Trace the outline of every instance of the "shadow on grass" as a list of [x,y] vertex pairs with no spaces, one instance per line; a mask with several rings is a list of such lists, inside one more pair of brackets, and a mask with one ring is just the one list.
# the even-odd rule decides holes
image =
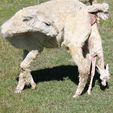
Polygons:
[[[33,77],[33,78],[36,83],[46,81],[51,81],[53,80],[62,81],[66,78],[68,78],[77,85],[78,85],[79,81],[79,77],[77,76],[79,76],[78,67],[76,66],[68,65],[66,66],[62,65],[64,66],[59,66],[51,68],[48,68],[40,70],[32,71],[32,73],[31,73]],[[101,83],[100,76],[96,70],[95,71],[96,73],[95,74],[92,86],[92,90],[95,85],[96,81],[98,81],[98,85],[100,86],[100,89],[104,91],[106,88],[109,88],[108,83],[105,87],[101,85]],[[89,82],[88,82],[82,94],[83,94],[87,91],[89,84]]]
[[[54,81],[52,80],[62,81],[66,79],[64,78],[68,78],[77,85],[78,85],[79,81],[79,77],[78,77],[79,75],[78,68],[77,66],[67,65],[66,66],[62,65],[61,66],[53,67],[54,68],[49,68],[38,70],[32,71],[31,73],[33,78],[36,84],[37,83],[47,81]],[[107,86],[103,87],[101,84],[100,76],[96,70],[95,73],[96,71],[93,81],[92,88],[92,90],[95,85],[96,81],[98,81],[98,85],[100,86],[100,89],[104,91],[106,88],[109,88],[109,86],[107,82]],[[89,82],[88,82],[82,94],[83,94],[87,91],[89,84]],[[28,88],[32,87],[30,86],[26,86],[25,89]],[[17,79],[18,81],[18,78]]]
[[62,81],[66,78],[68,78],[76,84],[78,84],[78,79],[79,81],[78,76],[79,74],[77,66],[68,65],[66,66],[62,65],[64,66],[58,66],[56,67],[43,69],[34,71],[31,72],[32,75],[34,80],[36,83],[46,81],[52,81],[53,80]]

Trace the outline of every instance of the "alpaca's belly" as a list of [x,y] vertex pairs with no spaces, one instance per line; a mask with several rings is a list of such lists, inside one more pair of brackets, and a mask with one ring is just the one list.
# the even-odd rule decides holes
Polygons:
[[39,33],[35,32],[37,33],[30,33],[20,34],[10,38],[8,38],[8,41],[12,43],[11,44],[17,48],[25,49],[30,51],[31,50],[37,50],[35,49],[39,50],[42,50],[44,48],[57,48],[58,46],[57,41],[55,37],[47,37],[47,36],[43,34],[38,32]]

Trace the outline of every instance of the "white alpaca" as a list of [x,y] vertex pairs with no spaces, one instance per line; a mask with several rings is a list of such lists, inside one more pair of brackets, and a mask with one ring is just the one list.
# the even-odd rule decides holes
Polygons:
[[[19,77],[19,81],[15,91],[16,93],[20,93],[23,89],[25,85],[30,84],[31,84],[32,88],[33,89],[34,89],[36,85],[31,75],[30,65],[31,63],[43,49],[44,48],[54,48],[59,47],[63,44],[67,47],[68,47],[73,58],[78,67],[79,71],[79,83],[76,92],[74,96],[75,97],[79,96],[82,92],[87,82],[89,76],[90,70],[90,66],[91,60],[90,60],[86,57],[83,56],[82,46],[86,43],[85,42],[88,38],[91,32],[94,32],[92,30],[89,14],[88,12],[91,12],[94,6],[90,7],[88,7],[83,4],[77,0],[53,0],[48,2],[38,5],[25,8],[17,12],[14,16],[1,26],[1,32],[3,36],[4,37],[10,41],[15,47],[24,49],[29,51],[28,55],[25,58],[20,65],[21,71]],[[99,8],[98,5],[95,7],[97,11],[98,13],[98,9],[102,8],[101,10],[103,11],[103,4],[99,4]]]
[[97,67],[100,74],[101,85],[102,84],[104,86],[106,86],[106,84],[109,79],[109,70],[108,63],[104,68],[105,63],[104,62],[104,56],[103,52],[102,43],[101,37],[98,31],[97,27],[97,23],[95,23],[92,27],[93,32],[91,34],[89,38],[88,43],[89,45],[88,46],[90,53],[89,59],[90,58],[92,62],[91,75],[91,79],[88,90],[88,94],[92,94],[91,93],[92,84],[95,73],[96,63],[98,57],[98,63]]
[[[92,62],[91,69],[91,78],[88,89],[88,94],[91,94],[92,84],[95,73],[95,68],[97,67],[98,69],[99,74],[100,72],[100,76],[101,84],[104,86],[106,86],[108,81],[110,77],[109,68],[108,63],[105,67],[104,58],[102,43],[102,40],[97,27],[97,21],[92,27],[92,31],[93,31],[90,36],[88,42],[88,46],[90,53],[90,58]],[[100,18],[104,20],[108,19],[108,13],[107,15],[106,8],[104,11],[106,14],[103,14],[103,12],[100,12],[97,14],[99,18],[100,15],[102,17]],[[98,1],[94,0],[90,0],[91,5],[92,3],[95,9],[97,8],[95,8],[97,4],[93,4],[96,3]],[[103,6],[107,8],[106,4],[103,5]],[[98,58],[98,65],[96,65],[97,60]],[[109,7],[108,8],[109,10]]]

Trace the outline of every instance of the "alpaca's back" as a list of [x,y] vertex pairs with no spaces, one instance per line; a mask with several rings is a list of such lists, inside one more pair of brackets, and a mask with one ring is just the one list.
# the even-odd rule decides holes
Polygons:
[[[27,49],[29,50],[38,48],[36,49],[39,49],[45,47],[58,47],[58,43],[62,41],[63,40],[60,36],[58,39],[56,38],[64,27],[68,17],[70,15],[76,18],[76,15],[80,13],[81,10],[84,10],[84,15],[85,14],[84,19],[81,21],[85,21],[85,18],[88,19],[88,16],[85,13],[87,13],[88,13],[87,10],[86,6],[77,0],[53,0],[41,4],[39,5],[32,6],[25,8],[24,8],[16,13],[15,15],[4,24],[2,25],[1,30],[4,37],[6,36],[7,39],[12,42],[13,45],[19,48]],[[80,15],[79,18],[82,18]]]

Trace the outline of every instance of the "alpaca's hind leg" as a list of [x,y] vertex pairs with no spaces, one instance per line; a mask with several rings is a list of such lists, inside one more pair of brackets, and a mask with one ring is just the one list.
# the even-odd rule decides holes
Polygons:
[[82,47],[77,47],[77,45],[73,44],[75,45],[69,45],[69,49],[72,56],[74,60],[78,67],[79,71],[79,83],[76,91],[74,96],[72,97],[76,97],[80,96],[83,91],[85,87],[89,76],[90,70],[90,60],[88,58],[84,58],[82,49],[80,48]]
[[34,89],[36,85],[32,77],[30,67],[31,62],[36,58],[39,52],[37,51],[39,50],[33,50],[31,51],[30,51],[20,65],[21,71],[19,76],[19,80],[18,84],[16,88],[16,92],[15,90],[16,93],[21,93],[21,92],[24,88],[25,85],[30,84],[32,88],[33,89]]

